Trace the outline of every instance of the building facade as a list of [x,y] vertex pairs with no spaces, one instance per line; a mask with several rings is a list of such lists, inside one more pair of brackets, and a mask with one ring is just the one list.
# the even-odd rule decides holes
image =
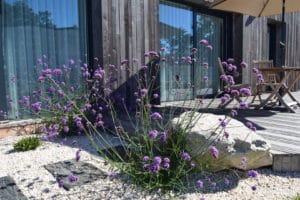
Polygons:
[[[135,88],[130,84],[132,76],[139,72],[140,66],[131,63],[134,58],[141,63],[147,63],[144,53],[148,51],[158,51],[162,48],[167,49],[160,55],[173,61],[173,64],[161,64],[158,83],[161,102],[178,100],[178,93],[186,94],[181,98],[193,99],[206,93],[213,95],[219,90],[219,75],[217,65],[217,57],[225,58],[234,57],[237,62],[245,61],[251,66],[252,60],[266,60],[273,59],[275,66],[278,65],[279,53],[279,40],[281,31],[280,16],[254,18],[249,16],[208,9],[210,2],[203,0],[2,0],[0,12],[1,51],[0,58],[0,110],[8,113],[8,118],[15,119],[26,117],[19,112],[18,101],[25,96],[30,96],[36,89],[35,83],[37,76],[35,70],[37,58],[46,59],[51,66],[61,66],[73,60],[77,63],[87,62],[93,67],[96,56],[104,67],[108,63],[118,65],[124,58],[129,60],[130,72],[122,72],[122,78],[117,79],[114,88],[122,88],[122,93],[128,104],[133,103]],[[300,13],[292,13],[286,15],[286,66],[300,66]],[[239,69],[241,75],[237,82],[254,83],[250,67],[246,69]],[[189,56],[191,48],[197,48],[197,62],[190,64],[181,60]],[[199,44],[200,39],[206,39],[213,48],[210,54],[204,52],[208,50]],[[205,62],[209,63],[209,69],[204,71],[201,66]],[[78,74],[74,72],[71,80],[76,83]],[[209,83],[203,81],[202,76],[208,76]],[[300,89],[300,84],[297,82],[295,90]]]

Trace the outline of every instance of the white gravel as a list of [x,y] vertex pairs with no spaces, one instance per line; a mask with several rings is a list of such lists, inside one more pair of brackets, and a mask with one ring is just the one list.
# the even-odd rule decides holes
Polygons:
[[[10,152],[13,148],[13,144],[24,136],[18,136],[16,137],[11,137],[0,140],[0,177],[7,176],[12,176],[17,185],[28,199],[40,200],[45,199],[52,199],[59,200],[70,199],[75,200],[80,199],[84,200],[109,199],[115,200],[120,199],[169,199],[169,197],[162,197],[157,194],[150,194],[146,191],[142,191],[136,188],[120,175],[113,179],[108,177],[96,181],[82,186],[74,187],[67,191],[59,187],[55,179],[43,166],[48,164],[66,160],[74,159],[77,148],[71,145],[62,145],[58,143],[44,142],[36,150],[24,152]],[[193,192],[181,195],[173,199],[193,199],[197,200],[203,197],[207,200],[244,200],[248,199],[261,200],[273,200],[290,199],[300,194],[300,173],[276,173],[269,169],[263,169],[259,170],[260,175],[258,179],[242,178],[238,180],[231,179],[233,174],[225,172],[220,173],[214,176],[223,177],[227,177],[232,181],[228,187],[222,183],[218,184],[216,190]],[[68,138],[67,144],[76,139],[84,150],[81,151],[81,161],[87,162],[92,164],[108,174],[111,172],[109,166],[96,154],[94,149],[89,146],[87,141],[84,136]],[[257,191],[251,191],[251,185],[257,185]]]

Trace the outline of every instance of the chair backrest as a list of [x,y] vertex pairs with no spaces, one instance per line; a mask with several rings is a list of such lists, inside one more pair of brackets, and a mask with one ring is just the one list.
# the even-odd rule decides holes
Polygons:
[[265,60],[257,61],[259,60],[254,60],[253,63],[255,66],[256,67],[259,69],[266,68],[273,68],[273,60]]

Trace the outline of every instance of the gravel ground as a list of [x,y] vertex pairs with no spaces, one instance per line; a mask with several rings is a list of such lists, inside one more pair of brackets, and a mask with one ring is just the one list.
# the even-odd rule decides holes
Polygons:
[[[113,179],[108,175],[112,172],[109,167],[95,152],[95,150],[88,145],[88,141],[83,136],[71,137],[64,144],[47,142],[43,142],[41,147],[33,151],[23,152],[12,152],[13,144],[24,136],[18,136],[16,137],[11,137],[0,140],[0,177],[7,176],[11,176],[24,195],[33,200],[52,199],[58,200],[71,199],[94,200],[99,199],[110,199],[114,200],[121,199],[186,199],[197,200],[203,197],[207,200],[249,200],[275,200],[290,199],[300,194],[300,173],[277,173],[268,168],[258,170],[260,174],[259,178],[255,179],[245,178],[245,172],[221,172],[213,175],[207,174],[200,174],[194,175],[190,182],[193,182],[200,178],[206,187],[198,191],[192,191],[173,198],[143,191],[133,186],[124,176],[118,175]],[[44,165],[66,160],[74,159],[77,148],[71,145],[73,140],[77,140],[83,150],[81,152],[81,161],[90,163],[97,167],[103,172],[107,174],[105,178],[80,186],[75,187],[67,191],[59,187],[55,179],[44,167]],[[257,190],[252,192],[251,188],[252,185],[257,185]],[[230,182],[226,184],[224,181],[226,177]],[[214,182],[218,184],[214,187],[210,187]]]

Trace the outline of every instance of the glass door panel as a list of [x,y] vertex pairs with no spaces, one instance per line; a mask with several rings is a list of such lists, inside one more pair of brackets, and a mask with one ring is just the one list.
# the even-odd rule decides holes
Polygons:
[[183,6],[179,6],[175,4],[167,2],[160,4],[160,46],[166,49],[162,53],[161,57],[166,59],[167,61],[161,63],[160,79],[161,85],[161,101],[169,101],[191,99],[193,95],[193,91],[191,86],[192,82],[192,67],[187,58],[190,54],[190,49],[192,46],[192,37],[193,33],[192,24],[192,18],[193,12],[187,8]]
[[[200,44],[197,41],[197,56],[196,56],[198,60],[194,70],[195,75],[194,77],[195,91],[195,95],[198,96],[215,94],[218,90],[219,86],[219,76],[217,64],[217,58],[221,56],[221,49],[222,45],[221,36],[221,32],[224,19],[208,15],[197,13],[196,16],[196,20],[195,24],[196,28],[195,33],[196,31],[196,37],[199,40],[203,39],[207,40],[209,45],[212,45],[213,49],[212,51],[206,48],[206,45]],[[208,68],[203,67],[204,63],[208,63]],[[206,75],[207,79],[208,77],[207,81],[203,79]]]

